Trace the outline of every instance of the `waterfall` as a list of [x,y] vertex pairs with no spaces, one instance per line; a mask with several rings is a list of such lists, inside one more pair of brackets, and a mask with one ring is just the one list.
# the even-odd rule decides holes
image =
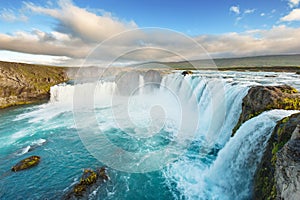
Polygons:
[[[168,126],[169,130],[174,131],[172,143],[177,143],[174,154],[179,157],[176,161],[171,163],[162,171],[170,188],[174,188],[182,195],[182,199],[251,199],[251,188],[252,180],[257,164],[260,160],[264,149],[277,120],[294,113],[294,111],[274,110],[265,112],[243,124],[231,139],[232,130],[237,123],[241,111],[242,101],[251,85],[275,83],[273,78],[270,82],[263,74],[256,76],[254,81],[249,78],[251,74],[244,75],[233,72],[224,73],[222,79],[212,71],[184,77],[177,73],[173,73],[162,77],[153,71],[148,73],[131,72],[117,76],[114,82],[81,83],[74,85],[63,84],[51,87],[51,98],[49,104],[71,104],[75,102],[79,106],[91,103],[100,107],[106,106],[117,107],[117,115],[110,115],[106,113],[99,114],[99,121],[103,122],[99,126],[103,131],[118,127],[112,122],[117,121],[121,127],[132,128],[136,134],[146,138],[148,133],[153,132],[159,127]],[[184,134],[177,134],[178,129]],[[279,83],[286,79],[278,79]],[[91,126],[87,122],[84,126]],[[161,119],[162,115],[166,119]],[[155,125],[155,121],[160,122]]]
[[[191,134],[186,131],[191,140],[204,138],[207,147],[212,148],[219,148],[223,147],[230,137],[231,131],[237,122],[241,109],[242,98],[247,94],[248,89],[247,85],[239,84],[234,84],[230,82],[225,82],[216,77],[192,76],[188,76],[184,77],[179,74],[170,74],[162,78],[156,73],[149,71],[146,75],[135,72],[128,73],[117,77],[115,82],[105,82],[101,81],[92,83],[82,83],[74,85],[62,84],[51,87],[50,93],[51,93],[50,103],[71,104],[78,106],[83,106],[90,104],[101,107],[112,105],[112,98],[117,105],[117,103],[130,106],[134,101],[137,106],[139,104],[135,101],[147,101],[149,105],[144,108],[151,109],[151,106],[159,105],[167,112],[171,112],[167,116],[174,115],[177,122],[181,122],[182,130],[188,130],[192,123],[194,128]],[[133,101],[131,97],[123,99],[118,96],[129,96],[138,96],[139,98]]]
[[[191,159],[188,155],[169,167],[165,176],[178,182],[177,187],[184,195],[188,199],[244,199],[251,199],[251,189],[252,181],[257,165],[262,157],[263,151],[267,144],[267,142],[277,121],[298,111],[274,110],[265,112],[258,116],[247,121],[239,128],[234,137],[230,139],[217,155],[212,164],[208,162],[200,156],[202,159]],[[203,155],[207,157],[209,155]]]
[[113,82],[98,82],[94,83],[84,83],[73,85],[65,84],[65,83],[58,85],[52,86],[50,89],[50,101],[51,103],[55,103],[70,104],[74,102],[74,98],[78,98],[76,99],[83,105],[88,102],[88,101],[87,97],[91,97],[94,98],[95,103],[103,101],[103,99],[114,94],[116,86],[117,85]]

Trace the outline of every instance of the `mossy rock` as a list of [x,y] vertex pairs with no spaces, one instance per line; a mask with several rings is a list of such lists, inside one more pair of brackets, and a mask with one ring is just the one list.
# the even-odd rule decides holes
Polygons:
[[89,169],[85,169],[81,178],[79,182],[73,188],[63,199],[84,199],[88,198],[88,195],[103,183],[107,181],[109,178],[107,174],[106,169],[105,167],[101,167],[100,169],[93,171],[95,170]]
[[99,176],[100,177],[104,180],[106,180],[106,182],[109,178],[107,174],[106,168],[105,167],[101,167],[98,172]]
[[254,178],[253,195],[253,199],[263,200],[264,199],[272,200],[277,198],[277,192],[275,176],[275,166],[277,159],[277,154],[290,139],[292,135],[292,133],[296,127],[300,120],[300,113],[296,113],[277,122],[277,124],[275,127],[269,140],[261,161],[257,168]]
[[80,184],[85,185],[90,185],[96,182],[96,181],[98,177],[97,173],[90,169],[86,169],[85,171],[84,169],[84,172],[80,180]]
[[15,172],[22,170],[24,170],[32,167],[38,165],[40,161],[40,157],[38,156],[32,156],[22,160],[15,165],[13,166],[11,170]]
[[82,196],[83,194],[86,190],[86,186],[84,185],[79,184],[75,185],[75,186],[73,190],[75,195],[78,196]]
[[232,137],[240,126],[246,121],[260,114],[265,111],[275,109],[296,110],[300,110],[300,93],[294,88],[290,86],[286,85],[282,85],[278,86],[255,86],[249,89],[248,94],[244,98],[242,104],[242,112],[240,116],[237,124],[234,128],[232,132]]

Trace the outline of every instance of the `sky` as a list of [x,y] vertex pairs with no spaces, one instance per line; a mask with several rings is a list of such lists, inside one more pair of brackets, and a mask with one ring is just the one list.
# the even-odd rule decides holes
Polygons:
[[165,1],[153,0],[149,1],[133,0],[124,1],[120,0],[50,0],[46,1],[38,0],[19,1],[15,0],[0,0],[0,60],[44,64],[72,66],[80,65],[90,59],[99,64],[114,61],[118,63],[130,63],[146,61],[175,61],[185,59],[199,59],[209,57],[235,57],[265,55],[294,54],[300,53],[300,0],[221,0]]

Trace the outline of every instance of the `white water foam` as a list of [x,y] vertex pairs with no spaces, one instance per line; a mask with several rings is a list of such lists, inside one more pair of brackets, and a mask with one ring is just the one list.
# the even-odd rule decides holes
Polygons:
[[40,146],[41,146],[46,143],[46,140],[41,138],[42,139],[35,140],[32,142],[31,143],[31,144],[25,147],[18,153],[16,154],[19,156],[23,155],[29,152],[30,151],[31,151]]
[[258,163],[272,131],[275,126],[277,121],[283,118],[299,111],[273,110],[265,112],[258,116],[249,120],[242,125],[236,133],[234,137],[230,139],[223,149],[219,152],[216,159],[211,166],[210,164],[197,159],[190,159],[186,157],[171,165],[164,175],[177,183],[178,190],[183,194],[186,199],[222,199],[226,200],[237,199],[251,199],[251,192],[252,180]]
[[[231,155],[230,152],[238,153],[240,151],[234,150],[239,145],[233,145],[230,139],[231,131],[237,122],[241,109],[242,98],[246,95],[249,87],[253,85],[268,85],[289,84],[299,89],[300,87],[298,75],[287,73],[245,72],[219,72],[218,74],[214,71],[203,71],[194,73],[196,75],[183,77],[179,74],[172,74],[164,77],[161,85],[170,87],[178,92],[188,105],[193,94],[197,97],[200,122],[197,134],[194,140],[204,146],[197,156],[195,160],[189,158],[189,154],[173,165],[166,173],[166,177],[177,182],[178,188],[186,199],[221,199],[242,197],[249,195],[247,188],[251,182],[244,184],[244,191],[238,191],[232,190],[232,187],[240,187],[238,182],[234,186],[235,179],[229,181],[221,177],[232,177],[227,174],[239,174],[230,170],[237,168],[225,162],[230,162],[239,167],[243,159],[247,159],[246,155],[251,156],[248,152],[243,158],[238,155]],[[53,119],[63,113],[73,111],[73,105],[75,85],[62,84],[51,87],[51,98],[50,103],[37,106],[25,113],[17,116],[16,121],[25,119],[29,119],[30,123],[44,122]],[[117,85],[113,82],[99,82],[97,83],[84,83],[76,85],[79,101],[83,106],[87,101],[87,94],[92,93],[97,108],[104,108],[111,105],[110,98],[114,92]],[[219,152],[217,159],[213,165],[202,162],[199,158],[203,158],[203,149],[209,150],[216,146],[219,148],[225,147]],[[103,122],[100,126],[104,129],[110,129],[113,125],[106,116],[102,112],[103,116],[99,116],[98,121],[103,120]],[[26,130],[12,134],[14,141],[28,135]],[[72,122],[65,123],[61,121],[56,124],[47,125],[44,129],[54,126],[75,126]],[[183,81],[188,82],[193,89],[191,93],[187,93],[186,86],[181,85]],[[218,97],[218,88],[223,88],[224,98]],[[139,98],[145,98],[148,96],[142,96],[144,92],[140,90]],[[239,160],[231,161],[234,156],[239,157]],[[216,99],[212,104],[211,100],[212,96]],[[242,142],[244,137],[234,143]],[[225,115],[218,116],[218,113],[223,113],[224,111]],[[265,77],[268,75],[274,75],[277,77]],[[225,78],[220,82],[219,76]],[[144,81],[140,79],[139,84],[141,85]],[[274,127],[274,121],[269,123]],[[163,93],[163,87],[159,88]],[[155,98],[154,94],[151,98]],[[213,120],[213,124],[209,123]],[[240,196],[236,193],[240,192]],[[204,176],[205,173],[209,174]]]

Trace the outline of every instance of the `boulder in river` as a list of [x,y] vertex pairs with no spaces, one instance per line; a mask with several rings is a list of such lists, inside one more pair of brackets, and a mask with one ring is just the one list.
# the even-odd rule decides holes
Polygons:
[[38,165],[40,161],[40,157],[38,156],[31,156],[27,158],[22,160],[15,165],[13,166],[11,170],[15,172],[22,170],[24,170],[32,167]]
[[80,180],[64,198],[65,199],[74,200],[83,199],[87,199],[89,195],[105,182],[109,179],[107,172],[105,167],[101,167],[101,168],[94,171],[94,170],[89,169],[85,169]]
[[183,77],[184,76],[193,74],[193,72],[189,70],[186,70],[182,72]]

